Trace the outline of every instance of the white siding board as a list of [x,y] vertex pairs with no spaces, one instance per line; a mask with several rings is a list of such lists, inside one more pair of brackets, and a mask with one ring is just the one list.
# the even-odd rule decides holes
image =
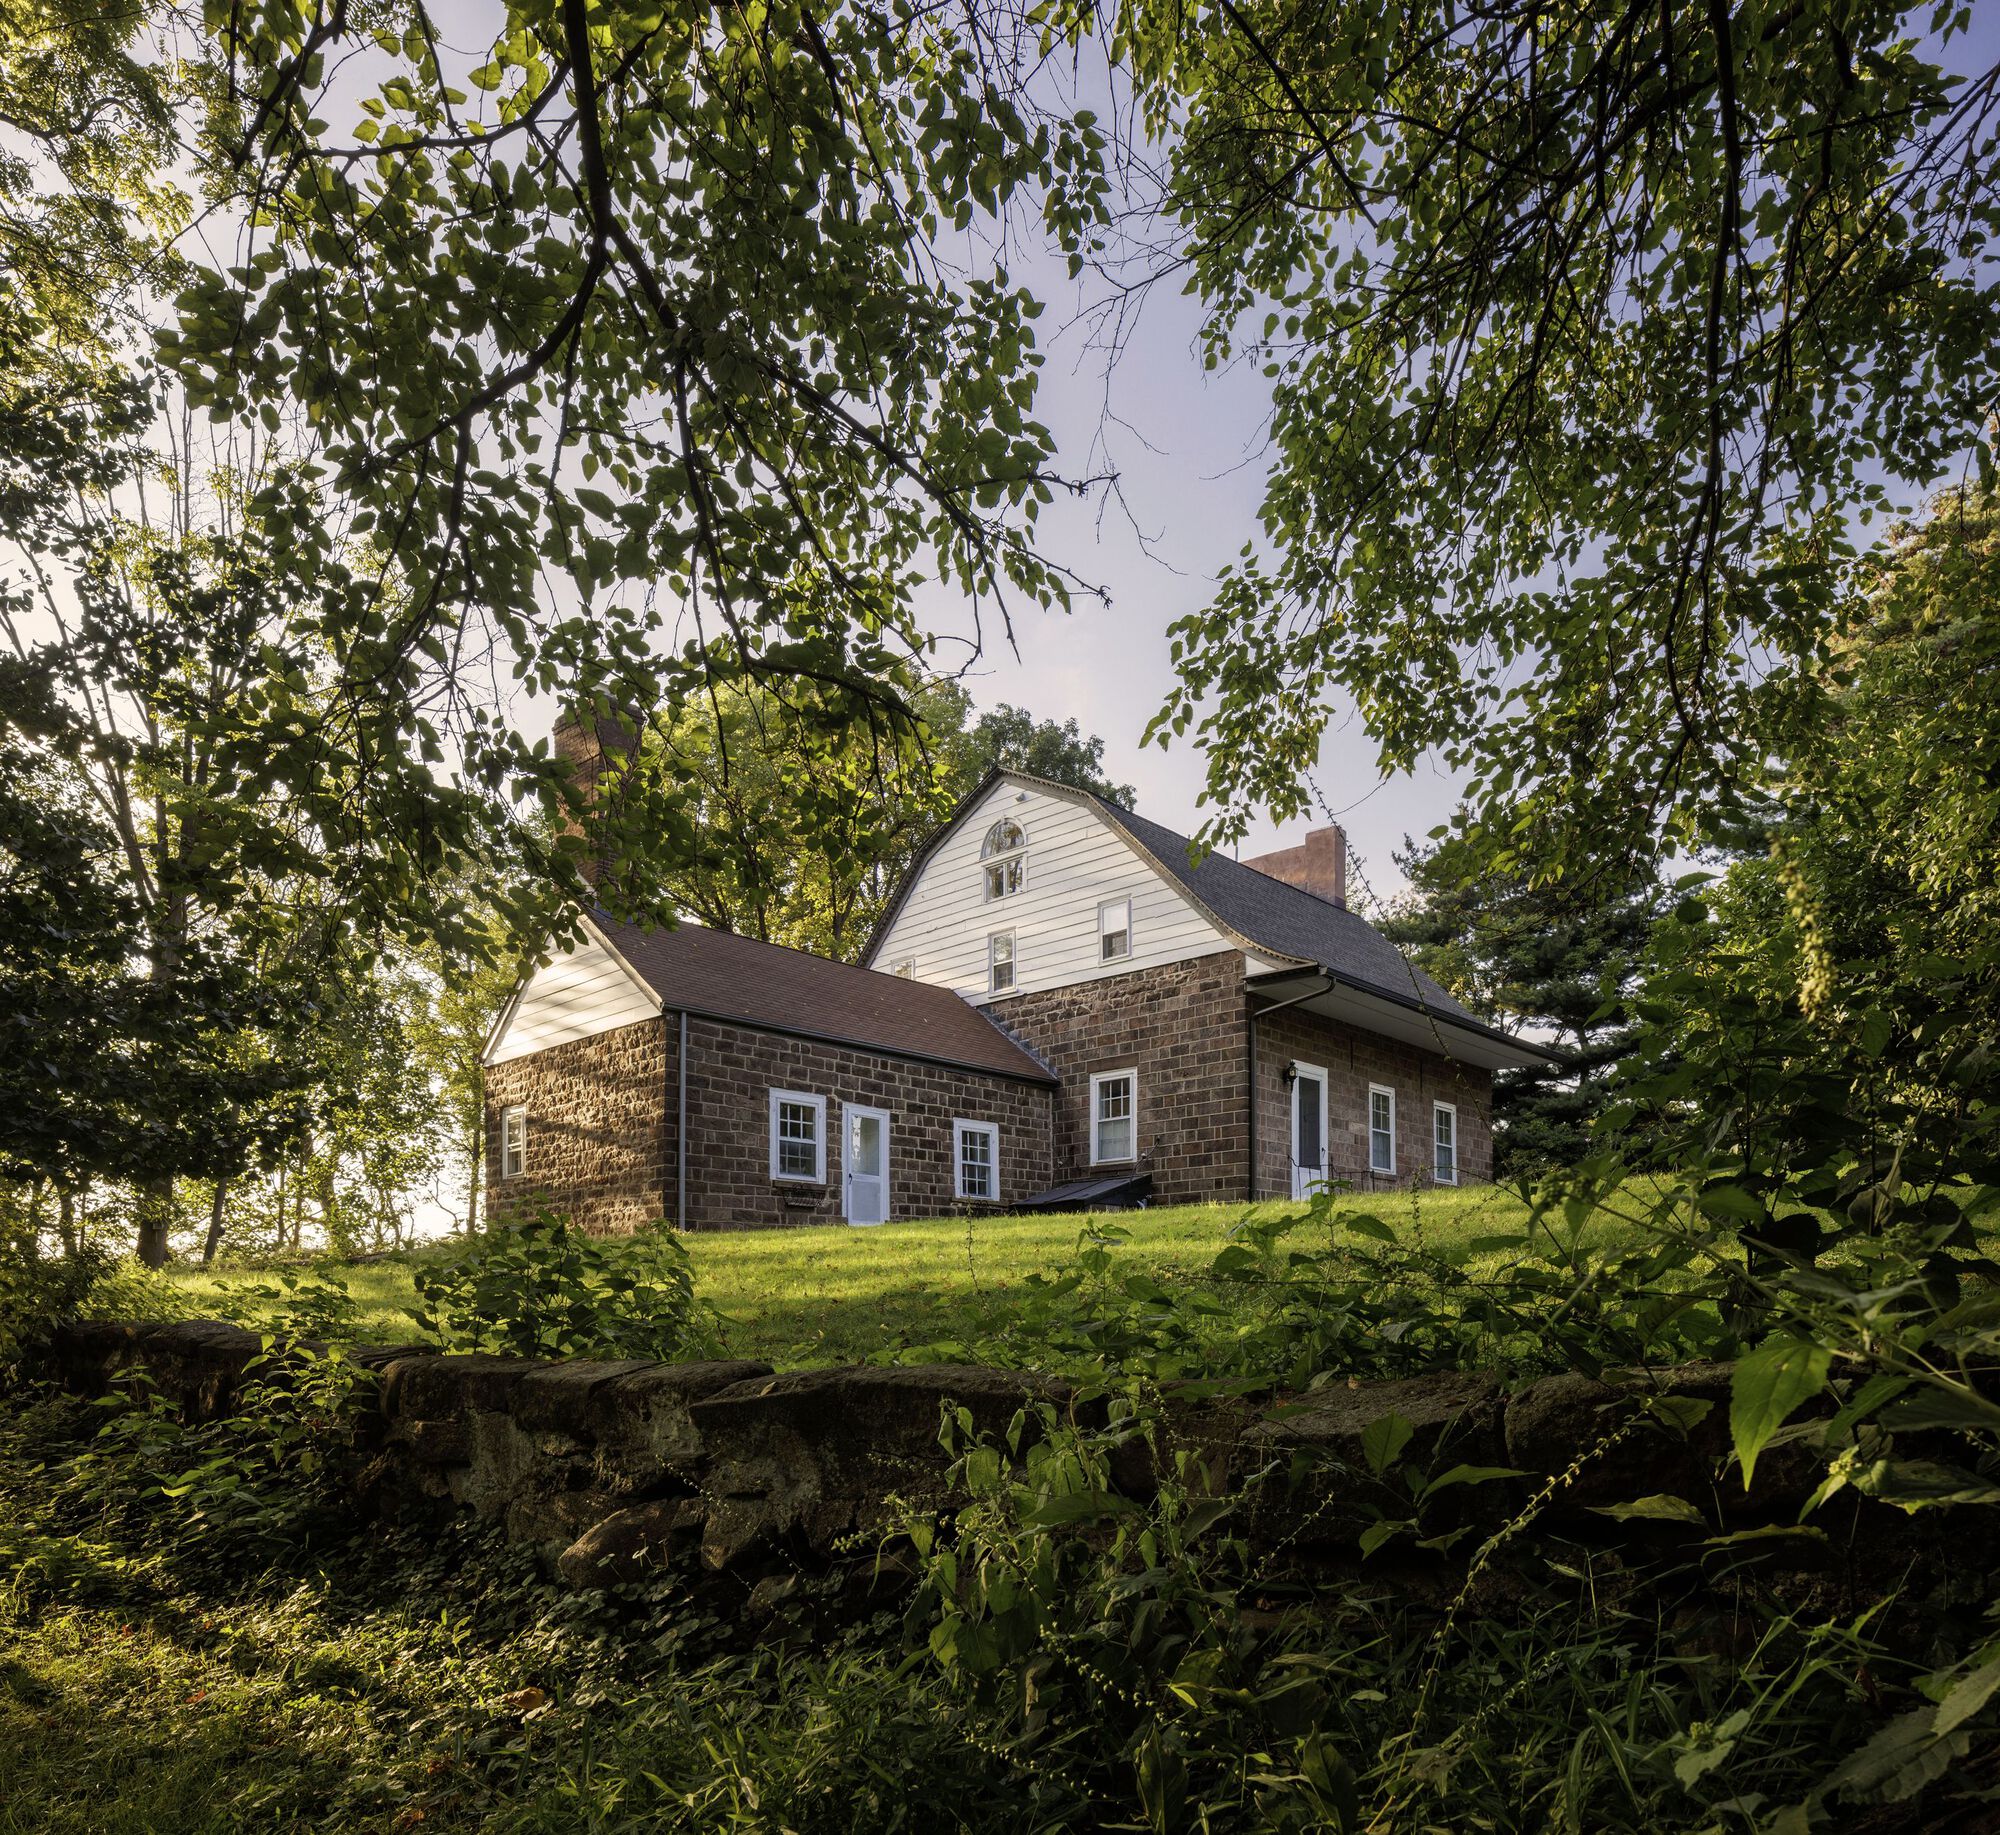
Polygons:
[[[912,961],[914,978],[952,988],[971,1001],[987,1001],[987,937],[998,930],[1015,932],[1016,992],[1039,991],[1240,948],[1153,867],[1091,806],[1039,790],[1001,781],[934,851],[871,960],[877,966]],[[1013,816],[1027,833],[1027,878],[1021,890],[1001,900],[986,900],[980,850],[986,831],[1003,815]],[[1099,903],[1128,896],[1132,902],[1132,954],[1109,964],[1100,960],[1097,921]]]
[[533,972],[502,1032],[487,1054],[488,1064],[506,1062],[555,1045],[608,1032],[655,1016],[659,1009],[600,941],[588,935],[572,950],[556,956]]

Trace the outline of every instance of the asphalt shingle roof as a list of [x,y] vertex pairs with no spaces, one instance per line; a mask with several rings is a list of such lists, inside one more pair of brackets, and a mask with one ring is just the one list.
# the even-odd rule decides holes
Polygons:
[[684,1009],[706,1016],[1046,1083],[1057,1081],[1048,1070],[979,1011],[948,989],[854,966],[754,939],[684,923],[673,929],[643,930],[599,910],[591,920],[623,959],[670,1011]]
[[1276,954],[1308,961],[1345,979],[1403,1002],[1419,1000],[1434,1011],[1478,1025],[1483,1024],[1361,917],[1346,908],[1214,852],[1197,866],[1190,864],[1190,839],[1098,796],[1101,809],[1221,922],[1254,944]]

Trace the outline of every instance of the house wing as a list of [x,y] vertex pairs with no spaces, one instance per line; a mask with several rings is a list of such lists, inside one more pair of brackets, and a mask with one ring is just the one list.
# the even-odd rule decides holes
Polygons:
[[[995,788],[1010,784],[1085,807],[1200,918],[1212,933],[1188,954],[1226,947],[1243,950],[1254,985],[1275,993],[1283,981],[1286,1000],[1311,983],[1298,977],[1315,976],[1352,992],[1358,1009],[1348,1017],[1398,1031],[1395,1012],[1420,1014],[1427,1043],[1440,1025],[1476,1044],[1477,1061],[1522,1064],[1553,1061],[1553,1053],[1480,1020],[1362,917],[1338,904],[1215,852],[1195,862],[1191,839],[1097,794],[1016,771],[994,770],[962,804],[916,858],[872,936],[865,962],[884,967],[898,952],[890,948],[926,875],[974,820],[993,809]],[[1006,922],[999,906],[980,917],[981,926]]]

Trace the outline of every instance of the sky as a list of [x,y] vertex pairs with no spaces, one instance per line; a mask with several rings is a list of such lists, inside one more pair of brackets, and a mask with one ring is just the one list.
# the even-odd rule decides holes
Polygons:
[[[967,674],[967,686],[982,705],[1011,701],[1044,719],[1069,720],[1104,739],[1107,776],[1135,787],[1143,814],[1188,833],[1200,824],[1204,762],[1192,738],[1141,748],[1141,736],[1173,684],[1166,632],[1173,621],[1204,606],[1220,571],[1255,536],[1266,471],[1267,384],[1249,364],[1207,371],[1197,346],[1198,304],[1164,286],[1151,294],[1114,367],[1076,319],[1076,288],[1051,264],[1048,276],[1022,275],[1049,299],[1040,413],[1056,438],[1059,468],[1067,474],[1116,470],[1118,501],[1059,499],[1045,514],[1040,546],[1107,592],[1107,605],[1080,598],[1070,614],[1027,612],[1016,623],[1018,656],[994,641]],[[1315,778],[1381,897],[1403,885],[1390,850],[1447,820],[1457,800],[1457,782],[1439,767],[1383,780],[1375,769],[1375,746],[1352,716],[1335,710]],[[1302,819],[1280,828],[1261,818],[1238,850],[1246,856],[1295,841],[1314,823]]]

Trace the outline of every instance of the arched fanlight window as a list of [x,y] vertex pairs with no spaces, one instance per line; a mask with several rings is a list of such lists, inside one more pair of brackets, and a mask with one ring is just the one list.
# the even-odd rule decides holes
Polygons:
[[986,897],[990,900],[1004,897],[1020,889],[1025,879],[1026,835],[1020,824],[1011,818],[1002,818],[991,826],[982,843],[981,856],[984,866]]

